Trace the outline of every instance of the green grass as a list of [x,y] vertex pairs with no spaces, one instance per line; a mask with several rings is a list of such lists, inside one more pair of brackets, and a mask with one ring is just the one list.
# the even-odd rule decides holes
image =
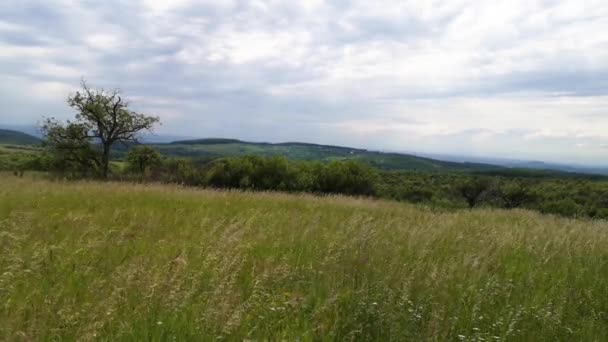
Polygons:
[[24,166],[33,161],[40,153],[41,149],[36,147],[28,146],[4,145],[0,144],[0,171],[12,171],[24,168]]
[[0,340],[130,340],[134,341],[187,340],[402,340],[532,341],[600,341],[608,339],[608,223],[569,220],[523,211],[466,211],[438,214],[422,207],[364,199],[194,190],[173,186],[83,182],[68,183],[16,178],[0,173]]

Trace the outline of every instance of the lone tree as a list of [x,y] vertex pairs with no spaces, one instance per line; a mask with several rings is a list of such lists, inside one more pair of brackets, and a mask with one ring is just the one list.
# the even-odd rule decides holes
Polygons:
[[[107,91],[103,89],[92,89],[84,80],[80,83],[82,89],[68,97],[68,104],[77,111],[74,121],[69,121],[62,123],[52,118],[46,119],[42,126],[42,130],[52,151],[61,151],[61,157],[67,157],[71,162],[75,162],[84,167],[96,166],[102,178],[107,178],[109,170],[110,153],[113,145],[118,142],[125,144],[129,142],[137,142],[139,134],[143,131],[151,131],[154,125],[159,122],[159,118],[135,112],[128,108],[129,102],[122,98],[118,89]],[[99,149],[93,148],[90,143],[99,143]]]

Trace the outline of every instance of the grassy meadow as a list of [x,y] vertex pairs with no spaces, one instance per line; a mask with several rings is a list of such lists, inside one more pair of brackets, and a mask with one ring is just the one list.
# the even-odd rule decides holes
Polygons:
[[477,210],[439,213],[421,206],[357,198],[199,190],[175,186],[88,182],[55,182],[0,174],[0,341],[71,340],[141,341],[182,340],[246,340],[521,341],[603,341],[608,339],[608,222],[564,219],[526,211]]

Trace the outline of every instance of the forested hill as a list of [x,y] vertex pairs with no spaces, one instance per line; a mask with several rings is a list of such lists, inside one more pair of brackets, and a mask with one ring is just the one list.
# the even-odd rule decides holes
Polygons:
[[283,156],[293,160],[321,161],[342,160],[359,160],[382,170],[408,170],[431,171],[479,171],[503,169],[499,166],[479,163],[470,163],[448,162],[412,155],[396,153],[387,153],[362,149],[338,146],[296,142],[275,143],[257,142],[248,142],[235,139],[209,138],[204,139],[176,141],[168,144],[159,144],[153,145],[166,155],[203,158],[214,158],[230,156],[255,155],[266,156]]
[[[349,147],[299,142],[270,143],[264,142],[249,142],[236,139],[218,138],[203,138],[205,139],[179,140],[167,143],[146,143],[162,152],[164,156],[181,157],[203,160],[208,160],[232,156],[256,155],[261,156],[283,156],[293,160],[318,161],[324,162],[334,160],[359,160],[379,169],[387,171],[425,171],[450,172],[455,171],[484,173],[489,175],[516,176],[528,178],[547,177],[552,178],[559,177],[575,177],[593,178],[585,173],[593,175],[604,174],[603,170],[584,170],[575,168],[571,170],[565,170],[548,164],[545,169],[534,169],[525,166],[517,167],[480,162],[449,161],[409,154],[397,153],[389,153]],[[0,129],[0,145],[38,145],[43,141],[39,138],[20,131],[7,129]],[[117,159],[124,158],[126,151],[132,144],[114,146],[113,158]]]
[[18,131],[4,129],[0,129],[0,144],[13,145],[35,145],[41,143],[41,139],[25,133]]

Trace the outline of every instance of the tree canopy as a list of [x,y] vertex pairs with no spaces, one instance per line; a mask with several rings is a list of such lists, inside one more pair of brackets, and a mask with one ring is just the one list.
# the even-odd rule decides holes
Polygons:
[[[46,119],[42,126],[42,131],[46,138],[47,145],[58,159],[89,168],[93,166],[97,168],[100,176],[104,178],[108,177],[111,148],[116,143],[137,142],[141,131],[151,131],[155,124],[159,123],[159,118],[136,112],[129,109],[129,102],[122,98],[119,88],[108,91],[101,89],[93,89],[83,80],[81,84],[81,89],[69,97],[67,102],[76,112],[75,119],[63,123],[51,117]],[[92,144],[98,144],[99,148],[95,148]]]

